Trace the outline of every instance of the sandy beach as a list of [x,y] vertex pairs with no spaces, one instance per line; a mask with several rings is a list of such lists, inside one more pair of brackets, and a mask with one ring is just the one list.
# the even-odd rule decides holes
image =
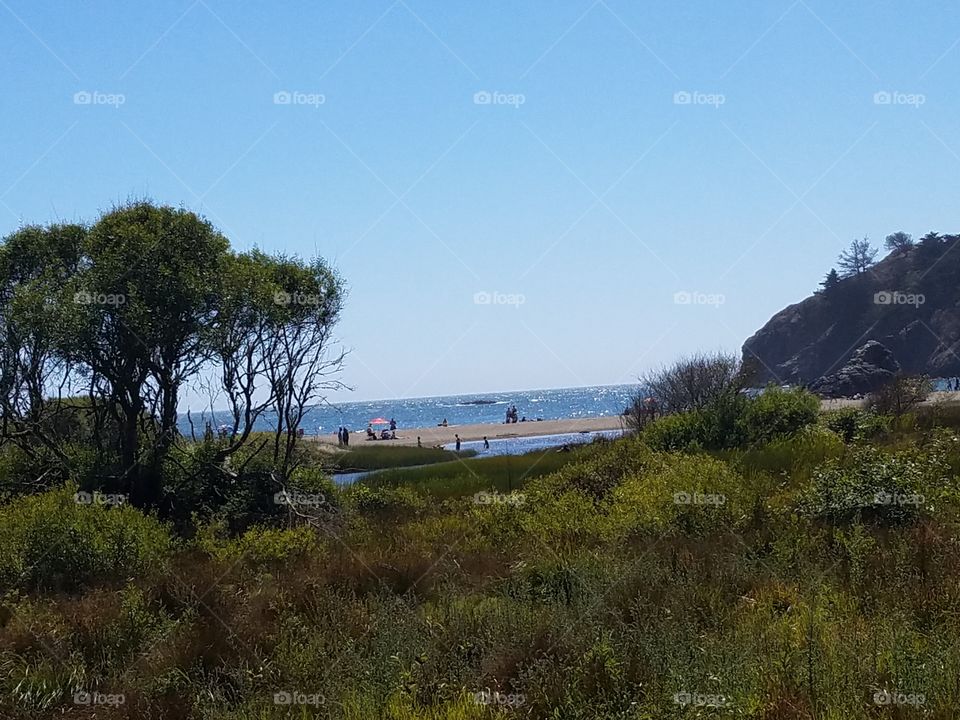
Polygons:
[[[397,445],[416,446],[418,435],[424,447],[454,443],[457,433],[464,442],[482,440],[484,436],[491,440],[496,439],[621,429],[624,425],[621,416],[607,416],[603,417],[520,422],[508,424],[498,423],[439,426],[412,428],[397,428],[397,440],[379,441],[367,441],[363,431],[351,433],[351,446],[381,445],[386,446]],[[319,438],[320,442],[336,445],[336,433],[323,435]]]

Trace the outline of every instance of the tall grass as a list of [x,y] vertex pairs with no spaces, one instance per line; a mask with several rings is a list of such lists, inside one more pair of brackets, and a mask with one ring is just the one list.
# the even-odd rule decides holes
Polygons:
[[[289,528],[255,528],[233,538],[210,526],[148,563],[112,563],[125,538],[153,539],[159,527],[130,509],[62,507],[59,496],[41,496],[35,507],[59,507],[57,522],[9,504],[4,510],[20,567],[32,567],[52,546],[60,578],[80,568],[83,582],[53,588],[33,583],[8,585],[0,605],[0,717],[16,720],[67,717],[233,720],[300,718],[419,720],[739,718],[750,720],[866,720],[888,717],[955,718],[960,702],[960,554],[960,486],[955,435],[942,430],[905,449],[857,441],[847,447],[832,433],[818,429],[751,449],[720,454],[655,452],[634,438],[562,453],[475,459],[381,472],[342,493],[327,514]],[[874,492],[927,494],[932,500],[903,513],[857,512],[858,497]],[[73,698],[78,691],[124,696],[120,706],[79,706]],[[283,694],[316,698],[314,705],[277,705]],[[468,496],[479,489],[499,491],[498,500],[479,504]],[[507,698],[511,705],[482,704],[491,697]]]
[[333,468],[339,472],[349,472],[424,465],[442,463],[454,461],[458,458],[467,458],[476,455],[475,450],[464,450],[459,453],[439,448],[423,448],[403,446],[376,445],[372,444],[368,446],[362,446],[331,455]]

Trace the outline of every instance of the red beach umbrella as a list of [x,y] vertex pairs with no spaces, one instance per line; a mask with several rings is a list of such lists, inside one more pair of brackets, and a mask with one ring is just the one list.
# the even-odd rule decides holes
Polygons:
[[389,424],[389,421],[382,418],[378,418],[371,420],[369,424],[375,425],[380,424]]

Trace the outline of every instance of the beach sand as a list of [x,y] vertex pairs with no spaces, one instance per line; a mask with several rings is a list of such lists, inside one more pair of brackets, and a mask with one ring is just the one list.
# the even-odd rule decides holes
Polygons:
[[[620,416],[521,422],[507,424],[503,423],[456,425],[445,427],[396,428],[397,440],[366,441],[364,431],[351,433],[351,447],[376,445],[391,446],[416,446],[418,435],[424,447],[429,447],[454,443],[457,433],[463,442],[482,440],[485,435],[489,440],[516,437],[523,437],[608,430],[617,430],[625,427],[623,420]],[[336,445],[336,434],[325,434],[319,438],[319,442]]]

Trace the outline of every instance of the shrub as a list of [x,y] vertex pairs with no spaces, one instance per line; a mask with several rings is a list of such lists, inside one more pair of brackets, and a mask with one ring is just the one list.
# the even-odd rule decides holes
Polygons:
[[740,419],[743,434],[750,443],[760,443],[791,435],[803,428],[816,422],[819,411],[820,403],[817,397],[801,388],[783,389],[769,386],[765,391],[748,401],[744,406],[744,412]]
[[828,461],[814,472],[811,485],[802,501],[802,506],[811,516],[839,525],[846,525],[859,521],[887,526],[913,523],[918,519],[926,503],[932,499],[925,494],[937,491],[945,468],[937,461],[932,459],[922,460],[907,453],[886,454],[872,448],[863,448],[846,457]]
[[715,400],[725,395],[736,394],[747,385],[752,369],[745,367],[738,356],[721,352],[713,354],[699,354],[680,359],[672,365],[649,373],[641,378],[642,391],[634,397],[626,413],[627,421],[634,428],[644,427],[655,412],[676,413],[702,409]]
[[881,435],[889,429],[889,417],[868,412],[858,408],[848,407],[824,413],[821,420],[823,425],[839,435],[845,443],[874,438]]
[[317,531],[309,526],[301,526],[285,529],[256,526],[248,530],[241,536],[232,540],[224,541],[217,537],[222,534],[222,526],[208,526],[199,536],[198,545],[202,550],[217,559],[235,562],[241,559],[252,565],[270,564],[301,557],[317,546]]
[[49,591],[65,590],[71,591],[88,584],[120,581],[161,567],[171,551],[171,541],[168,532],[156,519],[127,506],[111,507],[99,504],[81,504],[75,499],[76,487],[70,485],[46,493],[16,499],[0,509],[0,585],[9,588],[34,588]]
[[694,411],[686,413],[671,415],[661,418],[648,425],[643,432],[643,439],[652,449],[662,451],[681,451],[699,447],[706,434],[704,418],[701,412]]
[[928,378],[921,376],[912,376],[901,374],[897,374],[886,384],[868,397],[867,406],[871,409],[882,414],[889,414],[899,418],[927,399],[932,390],[932,384]]
[[349,506],[360,512],[377,516],[401,519],[417,514],[425,509],[427,505],[425,498],[413,490],[407,487],[392,488],[388,487],[370,487],[361,483],[357,483],[347,491],[345,498]]
[[786,390],[771,387],[753,398],[738,392],[721,394],[711,400],[702,410],[664,417],[651,423],[644,431],[643,437],[652,448],[665,451],[706,449],[717,450],[764,444],[778,438],[788,437],[816,421],[820,404],[815,396],[801,389]]

